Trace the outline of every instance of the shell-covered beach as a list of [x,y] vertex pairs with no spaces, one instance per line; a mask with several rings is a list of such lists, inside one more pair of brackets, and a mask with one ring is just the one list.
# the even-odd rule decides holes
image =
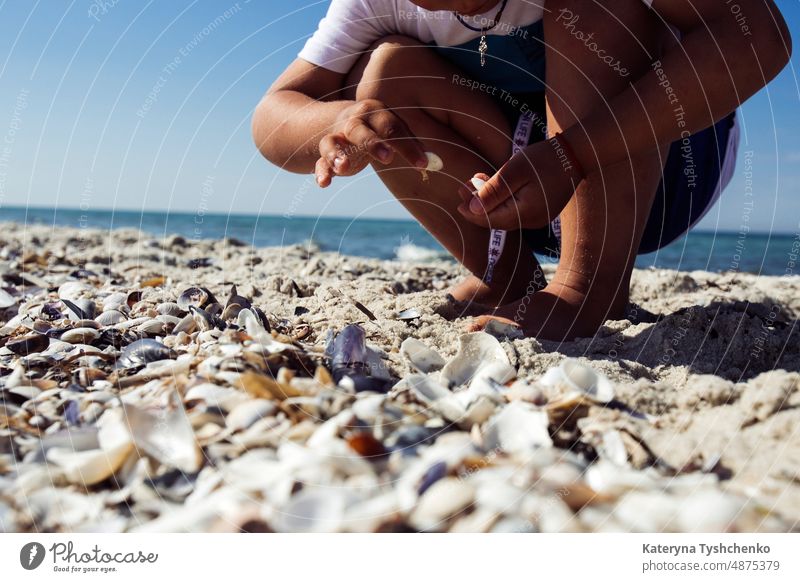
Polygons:
[[[224,531],[542,531],[795,531],[800,517],[800,278],[653,270],[635,271],[628,320],[608,321],[595,337],[561,344],[519,338],[505,329],[469,334],[465,307],[448,299],[445,290],[465,273],[446,261],[414,263],[348,257],[307,246],[256,249],[236,240],[192,240],[177,236],[158,238],[133,230],[97,231],[4,223],[0,235],[0,531],[83,532]],[[349,359],[362,332],[367,348],[358,367]]]

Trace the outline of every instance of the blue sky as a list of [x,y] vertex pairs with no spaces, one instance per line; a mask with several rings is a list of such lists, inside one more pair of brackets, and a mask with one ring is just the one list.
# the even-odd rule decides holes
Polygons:
[[[362,215],[402,218],[407,216],[371,172],[335,184],[330,190],[318,190],[309,177],[283,173],[264,162],[254,149],[250,135],[250,113],[270,83],[294,57],[327,8],[328,1],[208,0],[0,0],[0,134],[0,207],[14,205],[222,212],[353,216]],[[743,136],[736,176],[720,202],[702,222],[705,229],[739,230],[746,208],[744,155],[750,151],[755,204],[748,215],[748,225],[756,230],[797,232],[800,227],[800,95],[795,67],[799,56],[795,54],[792,65],[741,109]],[[800,41],[800,1],[778,1],[792,29],[796,46]],[[212,31],[206,27],[216,19],[219,24]]]

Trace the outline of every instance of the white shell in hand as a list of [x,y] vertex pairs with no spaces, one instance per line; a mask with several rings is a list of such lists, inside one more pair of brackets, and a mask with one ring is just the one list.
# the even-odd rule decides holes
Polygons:
[[428,164],[425,171],[430,171],[437,172],[443,170],[443,162],[441,158],[437,154],[430,152],[425,152],[428,160]]
[[471,182],[473,186],[476,190],[476,193],[480,191],[482,189],[486,182],[484,180],[477,178],[473,178],[472,177]]

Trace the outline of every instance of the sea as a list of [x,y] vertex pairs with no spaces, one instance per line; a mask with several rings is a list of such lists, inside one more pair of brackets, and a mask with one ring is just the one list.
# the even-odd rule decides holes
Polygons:
[[[0,222],[9,221],[26,224],[103,229],[136,228],[157,237],[178,234],[189,240],[233,238],[258,247],[313,243],[323,250],[374,258],[425,261],[449,256],[431,235],[415,221],[411,220],[255,215],[116,210],[98,210],[84,211],[79,209],[19,207],[4,207],[0,208]],[[715,272],[742,272],[766,275],[800,275],[800,234],[692,231],[687,235],[654,253],[639,256],[636,263],[639,268],[653,267],[680,270],[703,270]]]

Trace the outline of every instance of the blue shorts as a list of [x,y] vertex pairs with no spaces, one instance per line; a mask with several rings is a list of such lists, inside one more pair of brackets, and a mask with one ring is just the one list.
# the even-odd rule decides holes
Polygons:
[[[733,172],[738,144],[738,128],[735,112],[710,127],[672,144],[639,249],[639,254],[656,251],[682,236],[708,212],[730,180]],[[545,59],[542,25],[541,21],[525,28],[524,34],[517,34],[512,37],[489,37],[490,49],[486,67],[479,66],[476,50],[477,40],[473,42],[474,46],[448,47],[435,47],[439,54],[463,70],[466,75],[478,81],[505,91],[502,99],[496,99],[508,119],[513,132],[521,115],[529,112],[542,121],[542,125],[535,123],[529,144],[546,138],[544,93]],[[553,224],[541,229],[523,231],[524,238],[534,252],[554,257],[560,256],[560,223],[557,219]]]

